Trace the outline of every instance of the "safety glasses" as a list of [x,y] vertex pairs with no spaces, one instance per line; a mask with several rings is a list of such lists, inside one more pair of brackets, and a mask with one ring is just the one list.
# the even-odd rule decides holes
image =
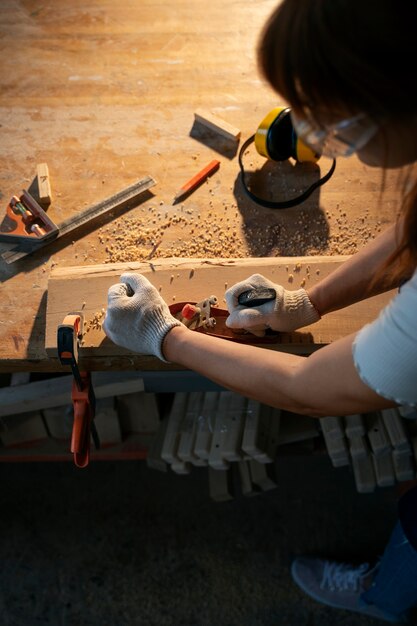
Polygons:
[[291,117],[294,129],[298,137],[318,154],[332,158],[349,156],[363,148],[378,131],[378,126],[365,114],[361,113],[351,118],[332,124],[321,126],[312,119],[299,119],[291,110]]

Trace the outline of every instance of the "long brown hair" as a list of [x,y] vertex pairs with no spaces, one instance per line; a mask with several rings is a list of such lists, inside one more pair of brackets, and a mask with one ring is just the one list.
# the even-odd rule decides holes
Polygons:
[[[261,71],[270,84],[290,105],[298,115],[314,115],[315,111],[343,111],[349,114],[363,112],[376,122],[395,116],[399,119],[417,115],[417,82],[407,66],[406,59],[415,59],[417,50],[415,27],[417,20],[416,2],[400,2],[393,0],[282,0],[265,25],[258,47],[258,60]],[[414,182],[409,181],[403,195],[403,227],[397,249],[387,262],[390,273],[399,279],[409,277],[417,266],[417,182],[414,175]]]

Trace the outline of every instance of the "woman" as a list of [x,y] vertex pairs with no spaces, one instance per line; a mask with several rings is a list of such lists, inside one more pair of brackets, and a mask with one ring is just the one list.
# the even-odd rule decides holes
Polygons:
[[[288,291],[257,274],[227,290],[228,326],[257,331],[267,328],[290,331],[314,322],[327,313],[395,287],[400,290],[376,320],[359,331],[320,349],[307,358],[214,339],[191,331],[174,319],[156,289],[141,274],[123,274],[120,283],[110,288],[104,331],[115,343],[144,354],[152,354],[195,371],[228,388],[269,405],[312,416],[345,415],[404,405],[411,411],[417,404],[417,184],[412,168],[417,160],[417,93],[415,77],[409,75],[405,59],[416,59],[415,25],[417,16],[415,3],[396,3],[391,0],[283,0],[270,18],[260,40],[259,59],[262,72],[280,96],[289,103],[297,136],[326,156],[348,156],[354,153],[366,164],[385,168],[410,166],[399,201],[402,211],[399,221],[326,278],[308,290]],[[381,561],[372,568],[365,564],[355,567],[317,559],[295,559],[292,569],[294,581],[311,596],[324,603],[395,622],[406,618],[408,610],[417,603],[417,497],[415,488],[400,500],[400,518]],[[277,294],[274,301],[248,310],[238,304],[238,295],[252,286],[272,286]]]

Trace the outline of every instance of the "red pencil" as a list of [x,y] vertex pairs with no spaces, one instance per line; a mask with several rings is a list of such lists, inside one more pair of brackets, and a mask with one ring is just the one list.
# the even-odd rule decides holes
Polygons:
[[220,161],[216,160],[213,160],[205,167],[186,183],[179,189],[174,198],[173,204],[175,204],[193,191],[203,182],[218,169],[220,165]]

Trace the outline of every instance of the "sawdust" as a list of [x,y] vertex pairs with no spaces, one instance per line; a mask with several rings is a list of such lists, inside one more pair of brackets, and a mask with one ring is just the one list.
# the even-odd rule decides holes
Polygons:
[[[244,220],[234,204],[216,203],[215,199],[210,199],[208,208],[201,210],[190,208],[186,205],[172,206],[161,203],[156,207],[151,205],[139,208],[133,213],[122,217],[100,230],[99,241],[107,253],[106,263],[142,261],[159,258],[178,257],[239,258],[265,256],[345,255],[354,254],[381,231],[381,222],[372,221],[367,211],[359,218],[349,219],[347,213],[338,206],[333,210],[317,216],[306,210],[298,210],[291,220],[275,212],[263,214],[255,208],[250,219]],[[293,272],[299,271],[295,266]]]
[[95,313],[92,318],[89,319],[85,322],[84,331],[86,333],[90,332],[92,330],[101,330],[104,319],[105,314],[105,310],[103,307],[100,311]]

